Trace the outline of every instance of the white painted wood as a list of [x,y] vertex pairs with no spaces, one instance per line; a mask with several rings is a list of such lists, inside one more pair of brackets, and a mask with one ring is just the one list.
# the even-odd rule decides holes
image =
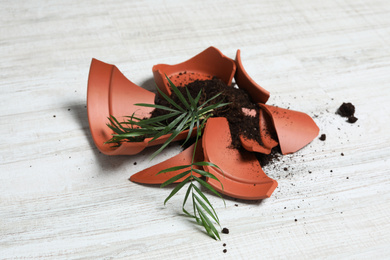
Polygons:
[[[390,85],[390,3],[385,0],[303,1],[144,1],[14,1],[2,0],[0,8],[0,259],[52,258],[57,259],[85,258],[94,259],[126,258],[137,259],[217,259],[221,258],[238,259],[388,258],[390,254],[390,134]],[[88,69],[92,57],[117,65],[132,81],[149,89],[153,88],[151,69],[154,64],[182,62],[212,45],[233,59],[236,49],[241,49],[243,64],[253,79],[271,92],[270,104],[302,111],[312,115],[328,139],[324,142],[316,140],[296,154],[286,156],[276,166],[264,170],[279,182],[279,186],[271,198],[258,202],[248,202],[226,198],[226,209],[220,199],[210,196],[224,226],[230,229],[230,235],[222,235],[222,241],[213,241],[180,213],[181,193],[164,208],[163,201],[170,189],[138,185],[127,180],[130,175],[178,152],[177,146],[152,163],[148,159],[150,149],[136,156],[107,157],[98,153],[90,137],[85,107]],[[359,121],[352,125],[333,113],[344,100],[355,104]]]

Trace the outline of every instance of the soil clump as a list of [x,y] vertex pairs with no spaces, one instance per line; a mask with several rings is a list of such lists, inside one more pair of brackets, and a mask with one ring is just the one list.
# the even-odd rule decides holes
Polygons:
[[352,123],[354,123],[359,119],[354,116],[355,110],[355,106],[351,103],[348,102],[348,103],[343,102],[343,103],[338,109],[336,113],[343,117],[348,117],[347,122]]

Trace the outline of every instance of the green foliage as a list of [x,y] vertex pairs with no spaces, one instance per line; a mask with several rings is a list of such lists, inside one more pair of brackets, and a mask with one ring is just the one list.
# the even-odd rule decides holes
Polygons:
[[[186,130],[188,131],[184,144],[188,141],[196,130],[196,134],[195,147],[193,152],[191,164],[169,168],[161,171],[158,174],[182,170],[187,169],[163,183],[160,187],[164,187],[177,181],[184,178],[171,192],[165,200],[164,205],[182,188],[189,183],[182,207],[183,212],[190,217],[194,218],[196,222],[204,227],[208,235],[216,239],[220,239],[219,232],[214,226],[213,221],[220,225],[218,217],[212,205],[200,188],[196,186],[195,182],[201,186],[222,198],[220,194],[210,185],[199,176],[206,178],[211,178],[220,182],[217,177],[207,171],[200,169],[204,166],[219,168],[218,166],[210,162],[195,162],[195,153],[197,145],[208,118],[212,116],[212,111],[228,104],[227,103],[217,102],[212,104],[211,101],[218,97],[219,94],[207,100],[201,104],[198,104],[201,96],[201,90],[194,99],[186,88],[186,98],[167,76],[166,77],[172,89],[172,95],[176,95],[180,102],[176,102],[164,93],[157,87],[158,91],[163,98],[170,103],[172,107],[163,106],[161,105],[140,103],[135,105],[165,110],[170,113],[156,117],[148,118],[144,119],[136,117],[135,114],[128,116],[126,121],[120,122],[113,116],[109,117],[110,124],[107,126],[114,132],[111,139],[106,142],[114,144],[114,146],[120,146],[121,142],[135,142],[144,141],[146,137],[152,139],[148,142],[152,142],[164,135],[169,135],[169,137],[165,142],[152,156],[153,158],[160,153],[181,133]],[[185,208],[187,202],[190,195],[192,203],[193,213],[189,213]],[[171,119],[168,124],[166,119]]]

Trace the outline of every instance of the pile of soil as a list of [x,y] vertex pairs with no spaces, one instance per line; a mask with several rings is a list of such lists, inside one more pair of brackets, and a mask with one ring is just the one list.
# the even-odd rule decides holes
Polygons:
[[[261,146],[262,142],[260,135],[259,124],[259,106],[255,103],[253,103],[248,93],[244,90],[228,86],[221,80],[215,77],[209,80],[196,80],[186,85],[185,88],[180,87],[178,88],[183,95],[187,100],[187,95],[186,88],[194,99],[201,90],[201,97],[198,103],[198,107],[201,105],[207,100],[219,94],[219,96],[206,104],[208,105],[215,104],[219,102],[230,103],[227,105],[213,111],[213,117],[224,117],[228,120],[232,141],[231,148],[239,149],[243,149],[240,141],[239,136],[243,135],[249,139],[256,140]],[[164,99],[157,97],[155,104],[162,105],[169,107],[173,107],[170,103]],[[163,115],[169,113],[169,112],[165,110],[155,109],[152,113],[152,117]],[[172,92],[171,98],[177,103],[181,105],[181,102],[177,96]],[[244,113],[242,108],[252,112],[251,115]],[[169,120],[165,123],[169,124]]]

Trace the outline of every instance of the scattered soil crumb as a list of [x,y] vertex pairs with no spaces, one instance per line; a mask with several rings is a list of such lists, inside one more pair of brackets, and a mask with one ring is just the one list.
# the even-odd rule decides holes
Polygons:
[[227,253],[227,249],[225,249],[224,248],[223,253]]
[[227,228],[223,228],[222,231],[223,234],[229,234],[229,229]]
[[325,141],[326,139],[326,134],[322,134],[319,138],[321,141]]
[[351,103],[348,102],[348,103],[343,102],[343,103],[338,109],[336,113],[343,117],[347,117],[348,118],[347,122],[352,123],[354,123],[359,119],[354,116],[355,110],[355,106]]
[[354,123],[359,119],[354,116],[350,116],[348,119],[348,122],[350,123]]
[[261,166],[262,167],[266,166],[280,160],[282,155],[280,150],[280,146],[279,145],[277,146],[271,150],[271,153],[267,155],[266,154],[256,153],[255,154]]

